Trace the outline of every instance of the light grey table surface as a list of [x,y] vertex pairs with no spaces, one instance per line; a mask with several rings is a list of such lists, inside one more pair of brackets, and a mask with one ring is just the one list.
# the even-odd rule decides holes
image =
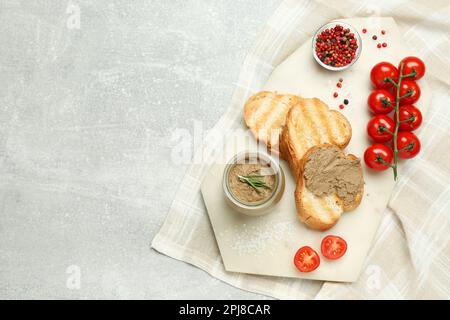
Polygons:
[[205,129],[212,127],[228,106],[244,57],[268,18],[279,4],[279,0],[243,0],[235,1],[209,0],[131,1],[127,0],[53,1],[17,1],[1,0],[0,5],[0,298],[169,298],[173,299],[264,298],[226,285],[198,269],[155,252],[148,246],[162,224],[186,167],[169,161],[172,145],[171,134],[175,128],[192,129],[193,120],[202,120]]

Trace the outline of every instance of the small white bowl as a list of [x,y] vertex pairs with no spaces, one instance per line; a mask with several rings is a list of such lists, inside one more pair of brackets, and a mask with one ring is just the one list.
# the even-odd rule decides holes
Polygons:
[[[314,35],[312,39],[312,49],[313,55],[316,61],[324,68],[328,70],[335,71],[342,71],[347,69],[351,67],[359,58],[362,48],[362,42],[361,37],[358,31],[352,26],[346,23],[338,21],[333,21],[326,24],[319,28]],[[318,36],[326,29],[335,27],[336,25],[340,25],[344,27],[349,29],[351,33],[354,33],[357,43],[358,47],[356,51],[355,57],[352,62],[347,65],[340,67],[335,67],[327,65],[320,60],[316,53],[316,41]]]

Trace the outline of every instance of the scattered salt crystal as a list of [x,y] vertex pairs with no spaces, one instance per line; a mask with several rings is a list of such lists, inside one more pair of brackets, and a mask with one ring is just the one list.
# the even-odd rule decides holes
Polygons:
[[275,253],[274,250],[277,246],[279,241],[281,241],[289,237],[293,230],[292,226],[292,222],[281,222],[273,224],[266,222],[266,223],[254,225],[249,227],[245,224],[232,230],[228,229],[224,238],[230,239],[230,247],[240,255],[257,254],[264,251],[272,255]]

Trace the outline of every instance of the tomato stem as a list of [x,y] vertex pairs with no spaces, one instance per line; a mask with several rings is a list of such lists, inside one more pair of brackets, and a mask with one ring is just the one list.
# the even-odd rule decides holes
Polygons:
[[391,83],[396,87],[397,87],[400,85],[396,83],[392,78],[388,77],[386,77],[385,80],[385,82],[389,82]]
[[414,90],[410,89],[406,94],[400,97],[400,99],[407,98],[405,97],[410,97],[414,92]]
[[400,96],[401,81],[406,77],[411,77],[415,72],[409,73],[411,74],[403,75],[404,62],[400,64],[399,76],[398,83],[396,83],[391,79],[394,84],[396,88],[396,93],[395,116],[396,114],[395,130],[393,135],[394,143],[393,142],[394,148],[394,162],[392,166],[394,175],[394,180],[396,181],[398,177],[398,155],[399,151],[398,149],[397,140],[399,129],[400,124],[399,113],[400,99],[404,97],[412,94],[412,92],[408,92],[405,96],[401,97]]
[[390,105],[391,105],[391,103],[387,98],[383,98],[381,99],[382,105],[385,109],[386,108]]
[[414,77],[418,74],[417,73],[415,69],[413,69],[411,73],[404,75],[403,74],[403,78]]
[[412,122],[416,120],[416,118],[414,114],[410,114],[412,115],[406,119],[400,121],[400,123]]
[[380,132],[386,132],[392,135],[394,135],[394,133],[385,127],[384,126],[380,126],[379,129]]
[[409,151],[413,149],[415,145],[415,143],[413,142],[409,143],[408,145],[401,149],[398,150],[400,151]]
[[385,161],[382,157],[378,155],[376,158],[376,161],[385,165],[392,168],[394,167],[393,165]]

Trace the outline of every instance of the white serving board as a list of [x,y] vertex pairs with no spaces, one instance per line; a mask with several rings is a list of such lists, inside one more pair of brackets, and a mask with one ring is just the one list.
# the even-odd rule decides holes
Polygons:
[[[294,197],[295,182],[285,161],[280,162],[286,174],[286,189],[283,198],[273,211],[263,217],[247,217],[232,210],[225,202],[222,189],[222,178],[225,162],[238,152],[246,150],[255,150],[257,146],[255,139],[246,131],[241,130],[229,137],[223,153],[205,176],[201,189],[224,263],[227,271],[276,276],[347,282],[352,282],[357,280],[391,194],[394,184],[392,171],[378,172],[369,171],[363,163],[365,184],[364,196],[360,206],[352,212],[345,213],[334,227],[324,232],[308,229],[297,218]],[[365,149],[370,143],[366,135],[366,126],[370,116],[366,102],[371,89],[369,77],[371,68],[380,61],[388,61],[396,65],[403,57],[416,54],[407,50],[395,22],[392,18],[371,18],[342,19],[359,30],[366,27],[368,32],[362,35],[362,52],[358,61],[348,71],[334,72],[325,70],[316,63],[311,52],[311,40],[307,41],[275,69],[263,89],[300,95],[304,97],[317,97],[327,103],[331,109],[337,109],[345,97],[351,103],[341,111],[351,123],[353,132],[352,139],[346,151],[362,158]],[[340,235],[348,242],[348,252],[339,260],[330,262],[321,257],[321,267],[310,273],[301,273],[293,266],[293,256],[299,247],[308,245],[320,252],[321,239],[328,234]],[[430,90],[426,83],[421,79],[422,97],[416,105],[423,111],[430,104]],[[337,90],[336,83],[341,76],[344,80],[342,89]],[[384,41],[388,43],[388,48],[378,49],[376,44]],[[380,40],[376,41],[372,40],[372,35],[376,32]],[[386,36],[380,36],[381,27],[387,31]],[[333,98],[333,91],[339,91],[338,99]]]

